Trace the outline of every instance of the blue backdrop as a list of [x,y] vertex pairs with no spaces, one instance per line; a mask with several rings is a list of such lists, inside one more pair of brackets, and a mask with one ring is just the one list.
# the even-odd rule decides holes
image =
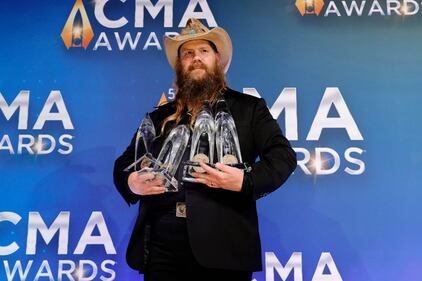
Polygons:
[[[227,80],[232,88],[263,97],[283,130],[292,134],[290,139],[302,164],[282,188],[258,201],[264,270],[253,275],[256,280],[351,280],[419,280],[422,273],[421,180],[418,174],[422,159],[420,75],[422,16],[419,6],[411,1],[308,1],[308,14],[300,15],[306,0],[260,1],[216,1],[212,0],[148,1],[102,1],[72,0],[0,1],[0,191],[0,280],[143,280],[125,264],[125,251],[137,209],[126,205],[113,186],[112,171],[114,160],[126,147],[146,111],[151,111],[163,94],[171,100],[173,75],[162,49],[162,37],[165,32],[175,32],[186,15],[198,15],[208,25],[215,23],[228,31],[233,41],[234,53]],[[86,47],[67,47],[61,34],[75,4],[79,9],[71,30],[77,35],[72,44],[78,45],[78,25],[87,28],[87,18],[94,35]],[[352,5],[362,8],[362,12],[346,12]],[[90,34],[84,29],[81,33],[86,41]],[[125,36],[133,45],[120,43]],[[406,4],[417,13],[402,9]],[[319,127],[322,133],[308,134]]]

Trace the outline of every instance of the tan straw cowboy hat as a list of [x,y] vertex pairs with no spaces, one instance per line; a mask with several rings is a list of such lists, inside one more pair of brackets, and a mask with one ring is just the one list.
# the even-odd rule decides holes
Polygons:
[[173,37],[164,36],[164,44],[166,55],[170,65],[175,69],[179,49],[181,45],[189,41],[196,40],[206,40],[211,42],[215,45],[220,56],[220,64],[226,73],[228,69],[232,58],[232,45],[231,40],[227,32],[223,29],[219,27],[216,27],[210,30],[197,19],[193,18],[188,20],[186,27],[181,30],[181,34]]

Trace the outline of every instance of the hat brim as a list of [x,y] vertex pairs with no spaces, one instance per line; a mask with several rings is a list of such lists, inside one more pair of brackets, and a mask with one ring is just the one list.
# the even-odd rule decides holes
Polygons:
[[175,69],[178,56],[178,51],[180,46],[185,43],[194,40],[206,40],[210,41],[214,43],[220,56],[220,63],[225,73],[226,73],[230,65],[232,57],[232,43],[230,38],[226,31],[222,28],[216,27],[207,32],[203,33],[193,34],[185,34],[179,35],[175,37],[164,36],[164,42],[165,52],[169,63],[173,69]]

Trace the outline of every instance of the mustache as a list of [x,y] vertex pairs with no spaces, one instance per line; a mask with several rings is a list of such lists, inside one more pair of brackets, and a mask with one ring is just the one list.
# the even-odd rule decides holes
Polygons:
[[192,64],[187,68],[188,72],[192,71],[196,69],[202,69],[207,71],[208,69],[206,65],[201,62],[196,62]]

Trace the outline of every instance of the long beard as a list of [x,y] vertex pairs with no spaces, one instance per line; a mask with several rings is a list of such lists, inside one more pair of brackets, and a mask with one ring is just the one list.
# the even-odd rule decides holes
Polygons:
[[[176,98],[176,112],[163,120],[161,124],[161,134],[166,135],[169,129],[180,121],[183,115],[189,110],[191,114],[189,125],[192,127],[196,119],[197,115],[201,109],[204,101],[207,100],[214,104],[222,91],[227,88],[224,72],[218,67],[217,61],[216,60],[215,65],[211,71],[204,65],[202,63],[192,66],[191,66],[185,74],[179,60],[176,65],[176,79],[175,84],[177,89]],[[194,67],[200,67],[206,70],[206,72],[201,79],[194,79],[188,74]],[[166,126],[168,124],[172,124],[174,125]]]
[[[224,74],[222,70],[216,65],[212,69],[208,69],[203,63],[200,62],[190,66],[185,72],[179,63],[176,67],[176,78],[177,94],[176,98],[190,109],[191,112],[197,113],[201,108],[204,100],[214,101],[220,93],[226,86]],[[190,73],[197,68],[205,70],[205,73],[199,78],[194,79]]]

